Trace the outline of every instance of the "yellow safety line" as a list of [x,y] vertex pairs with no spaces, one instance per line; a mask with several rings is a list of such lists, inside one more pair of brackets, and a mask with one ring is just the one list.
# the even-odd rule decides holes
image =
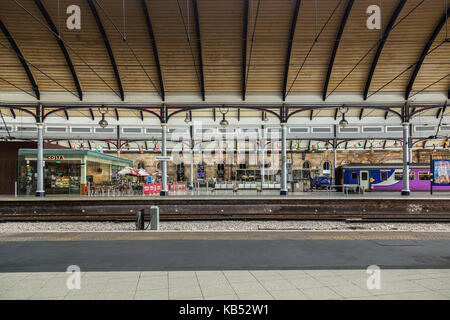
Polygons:
[[247,234],[233,235],[223,235],[212,237],[209,235],[184,235],[170,234],[165,236],[155,235],[123,235],[117,236],[111,235],[107,235],[103,237],[97,235],[92,237],[88,236],[57,237],[47,236],[29,237],[17,236],[10,236],[0,237],[0,242],[40,242],[38,241],[55,242],[84,241],[143,241],[166,240],[202,240],[206,241],[215,240],[237,240],[241,241],[250,240],[289,240],[293,241],[298,240],[332,240],[341,241],[364,240],[450,240],[450,235],[389,235],[385,234],[379,235],[374,234],[372,235],[359,234],[351,235],[304,235],[296,236],[288,235],[284,236],[270,235],[264,238],[264,235],[256,235],[253,237]]

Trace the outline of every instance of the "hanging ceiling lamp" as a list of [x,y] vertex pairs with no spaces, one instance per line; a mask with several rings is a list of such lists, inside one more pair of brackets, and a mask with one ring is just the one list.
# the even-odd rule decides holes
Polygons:
[[220,120],[220,125],[222,128],[226,128],[229,124],[230,123],[226,120],[225,115],[228,113],[229,109],[228,107],[224,108],[226,107],[220,107],[219,110],[223,117],[221,121]]
[[190,124],[191,122],[189,115],[188,111],[187,113],[186,111],[186,116],[184,121],[186,124]]
[[340,122],[339,121],[339,126],[343,128],[345,128],[348,124],[348,122],[345,118],[345,113],[349,112],[348,111],[348,107],[343,106],[339,108],[340,113],[341,111],[342,117],[342,118]]
[[99,111],[102,115],[102,119],[98,122],[100,123],[98,123],[100,127],[105,128],[108,126],[108,122],[105,119],[105,115],[108,111],[108,110],[107,106],[105,109],[105,107],[101,107],[97,109],[99,110]]

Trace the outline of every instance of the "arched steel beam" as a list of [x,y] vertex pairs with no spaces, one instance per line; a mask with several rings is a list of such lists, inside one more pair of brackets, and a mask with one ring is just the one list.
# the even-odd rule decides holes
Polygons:
[[90,115],[92,120],[93,120],[94,122],[95,118],[92,108],[89,108]]
[[428,53],[433,43],[440,32],[444,26],[450,14],[450,6],[449,6],[439,21],[430,37],[427,42],[415,66],[415,67],[405,91],[405,100],[408,100],[414,84],[415,80]]
[[[140,111],[144,112],[149,113],[160,119],[160,115],[153,111],[143,108],[145,107],[119,106],[109,107],[105,105],[104,107],[110,108],[114,108],[115,112],[118,109],[124,109]],[[44,120],[50,115],[54,113],[63,111],[81,109],[88,109],[92,107],[86,106],[66,106],[68,107],[63,107],[52,110],[46,113],[43,118]],[[117,117],[118,113],[116,113]]]
[[337,35],[333,48],[329,63],[322,94],[323,102],[324,100],[325,102],[328,89],[328,87],[335,59],[339,45],[344,29],[352,8],[354,1],[355,0],[348,0],[348,1]]
[[446,106],[445,106],[441,108],[440,107],[437,113],[436,114],[436,119],[438,119],[440,117],[441,113],[445,113],[446,109]]
[[22,65],[23,69],[24,69],[31,84],[33,90],[35,94],[37,100],[40,100],[40,93],[39,88],[31,71],[18,46],[16,42],[6,27],[0,19],[0,28],[5,36],[8,40],[12,48],[19,59]]
[[[399,112],[395,111],[388,107],[375,106],[369,107],[371,106],[365,106],[355,107],[347,106],[348,108],[353,109],[371,109],[384,110],[393,114],[401,118],[401,114]],[[287,120],[294,115],[298,113],[312,110],[325,109],[332,109],[337,108],[334,106],[317,106],[313,107],[306,107],[292,112],[287,116]],[[334,114],[335,120],[337,117],[337,113],[335,110],[335,116]]]
[[35,3],[44,17],[49,27],[52,31],[59,46],[65,58],[68,67],[71,73],[80,100],[83,100],[83,94],[79,80],[69,54],[63,41],[59,36],[59,32],[56,27],[46,9],[41,1],[42,0],[34,0]]
[[415,110],[410,114],[410,119],[417,116],[420,113],[434,109],[441,108],[444,106],[440,105],[434,105],[436,106],[431,106],[423,108],[419,110],[417,110],[417,107],[411,109]]
[[400,13],[407,1],[408,0],[399,0],[396,8],[388,24],[380,41],[369,72],[366,82],[364,92],[364,100],[367,100],[368,94],[373,76],[380,56],[384,47],[386,41]]
[[242,100],[245,101],[246,97],[246,81],[247,59],[247,47],[248,31],[249,9],[250,0],[245,0],[244,2],[245,6],[244,11],[244,22],[243,39],[243,43],[242,64]]
[[199,61],[199,65],[200,83],[201,90],[202,100],[205,101],[205,86],[204,75],[203,66],[202,49],[201,40],[200,25],[199,20],[198,5],[197,0],[192,0],[194,13],[195,26],[197,39],[197,45]]
[[364,111],[364,108],[361,108],[359,116],[359,120],[362,120]]
[[[198,106],[194,107],[180,107],[181,109],[175,111],[169,114],[167,118],[167,122],[169,119],[175,115],[180,113],[189,111],[189,112],[197,110],[207,109],[211,109],[215,107],[213,106]],[[239,108],[251,110],[258,110],[266,112],[272,114],[281,121],[281,118],[279,114],[274,111],[261,107],[241,106],[223,106],[227,108],[239,109]],[[169,106],[168,110],[169,110],[174,108]],[[192,118],[191,116],[191,120],[192,122]]]
[[282,93],[282,98],[284,102],[286,99],[287,84],[288,80],[289,71],[291,55],[293,43],[294,36],[300,8],[301,2],[301,0],[296,0],[291,26],[288,43],[287,53],[286,55],[285,66],[283,82]]
[[377,139],[371,138],[362,138],[348,139],[344,139],[336,144],[338,145],[338,146],[344,143],[347,143],[353,141],[360,141],[377,140],[384,140],[384,144],[386,141],[390,141],[401,140],[400,138],[386,138],[382,137],[384,138],[375,138]]
[[162,71],[158,53],[156,41],[154,35],[153,29],[150,16],[146,2],[146,0],[141,0],[141,6],[143,10],[150,39],[152,46],[153,53],[157,69],[160,88],[160,92],[162,100],[163,101],[165,101],[165,89]]
[[106,48],[109,56],[114,73],[118,85],[119,93],[120,97],[123,102],[124,100],[124,91],[120,75],[114,56],[109,40],[95,5],[92,0],[87,0],[92,13],[96,21],[99,30],[101,34]]
[[0,105],[0,108],[8,109],[13,112],[13,110],[21,111],[26,113],[30,115],[37,120],[37,114],[23,107],[15,106],[16,105],[3,104],[5,105]]

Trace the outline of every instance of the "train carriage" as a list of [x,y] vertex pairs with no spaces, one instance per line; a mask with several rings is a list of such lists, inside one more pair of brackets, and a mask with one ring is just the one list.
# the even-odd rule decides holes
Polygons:
[[[337,168],[336,173],[336,179],[338,184],[343,185],[360,185],[364,190],[377,191],[401,191],[403,184],[403,163],[383,163],[381,164],[348,164]],[[410,164],[410,191],[430,191],[431,178],[430,164]],[[450,190],[450,186],[434,186],[432,190],[441,191]]]

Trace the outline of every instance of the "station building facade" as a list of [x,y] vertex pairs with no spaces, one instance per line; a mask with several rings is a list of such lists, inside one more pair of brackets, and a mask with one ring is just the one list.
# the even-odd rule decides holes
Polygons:
[[[214,177],[218,181],[228,181],[239,180],[260,181],[261,177],[261,167],[259,159],[254,163],[256,161],[248,161],[252,157],[247,154],[240,159],[236,152],[233,156],[233,161],[227,161],[224,156],[222,161],[217,161],[217,157],[212,161],[207,161],[201,154],[194,154],[194,180],[198,182],[211,181]],[[301,152],[290,152],[287,154],[288,180],[294,182],[298,182],[319,176],[333,176],[333,151],[328,151],[308,152],[304,154]],[[401,150],[339,150],[336,154],[336,166],[340,166],[353,163],[367,163],[371,164],[380,163],[402,163],[403,155]],[[144,168],[151,172],[160,171],[160,162],[154,159],[161,154],[157,152],[150,152],[142,153],[125,151],[121,154],[121,158],[133,161],[133,166]],[[185,154],[182,161],[177,163],[169,161],[167,167],[168,180],[173,182],[178,181],[189,181],[189,172],[190,168],[189,157]],[[428,149],[416,149],[412,153],[414,163],[429,163],[430,154],[434,151]],[[265,181],[276,181],[281,172],[280,170],[273,170],[265,169]],[[205,174],[201,177],[197,174],[201,168]]]

